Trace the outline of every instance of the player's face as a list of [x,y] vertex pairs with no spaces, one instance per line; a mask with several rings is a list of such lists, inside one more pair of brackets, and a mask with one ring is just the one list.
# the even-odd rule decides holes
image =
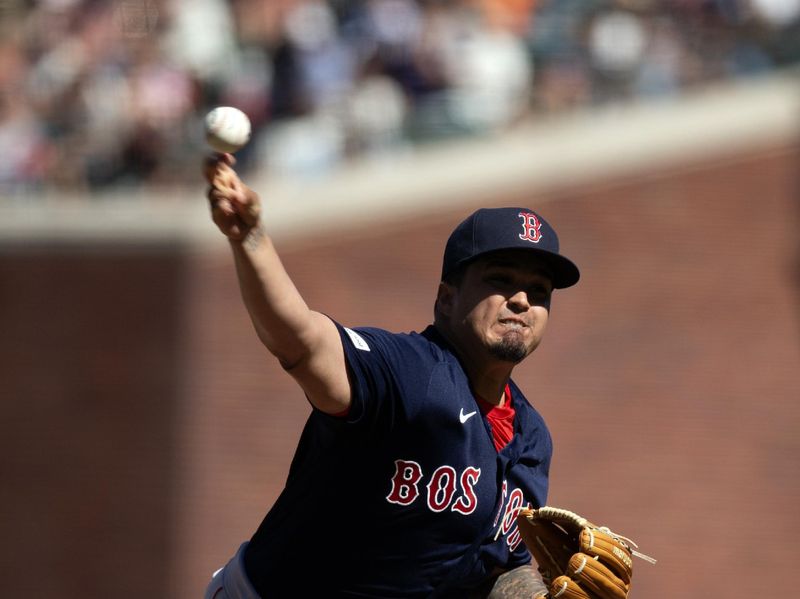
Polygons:
[[450,330],[461,351],[469,355],[471,361],[490,358],[515,364],[521,361],[533,351],[541,342],[548,319],[552,289],[552,281],[543,261],[531,256],[529,252],[512,250],[491,254],[469,265],[460,284],[454,289],[448,317]]

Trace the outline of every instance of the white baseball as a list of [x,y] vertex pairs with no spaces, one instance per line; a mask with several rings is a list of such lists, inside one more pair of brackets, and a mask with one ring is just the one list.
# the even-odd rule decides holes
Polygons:
[[232,153],[238,151],[249,141],[251,134],[251,122],[245,113],[236,108],[228,106],[221,106],[210,111],[205,118],[205,126],[206,140],[210,147],[220,153]]

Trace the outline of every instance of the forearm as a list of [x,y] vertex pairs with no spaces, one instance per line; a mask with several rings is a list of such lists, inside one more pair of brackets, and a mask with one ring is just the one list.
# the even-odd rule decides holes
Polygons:
[[504,573],[499,576],[486,599],[529,599],[537,597],[544,597],[547,593],[547,589],[538,573],[532,565],[526,565],[514,569]]
[[351,391],[345,363],[343,347],[335,324],[325,316],[309,309],[285,269],[270,238],[266,235],[260,221],[261,206],[259,196],[243,183],[231,166],[236,162],[230,154],[223,154],[208,158],[204,164],[204,174],[209,184],[208,196],[213,221],[230,242],[242,297],[260,340],[302,387],[309,401],[320,410],[332,413],[340,412],[349,406]]
[[285,368],[291,368],[309,352],[314,341],[311,334],[314,316],[286,271],[271,241],[261,225],[256,225],[242,241],[230,240],[242,299],[260,339],[270,352],[277,357]]
[[315,324],[312,320],[310,311],[285,270],[271,240],[266,234],[261,223],[261,203],[258,194],[242,182],[233,167],[235,160],[231,154],[218,154],[207,158],[204,164],[204,175],[209,184],[208,196],[213,221],[229,241],[233,254],[242,297],[259,337],[268,349],[287,367],[291,367],[313,351]]
[[309,309],[284,268],[270,239],[257,224],[242,241],[230,240],[242,298],[261,341],[303,389],[308,400],[317,408],[328,413],[340,413],[350,406],[350,386],[346,371],[343,348],[335,325],[329,318],[318,312]]

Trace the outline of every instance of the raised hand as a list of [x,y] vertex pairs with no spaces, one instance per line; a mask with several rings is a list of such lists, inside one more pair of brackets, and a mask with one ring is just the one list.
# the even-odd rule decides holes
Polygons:
[[209,186],[207,194],[211,209],[212,219],[222,233],[232,240],[241,242],[258,225],[261,211],[261,204],[259,196],[250,188],[244,184],[233,167],[236,161],[232,154],[224,153],[210,156],[205,160],[203,172]]

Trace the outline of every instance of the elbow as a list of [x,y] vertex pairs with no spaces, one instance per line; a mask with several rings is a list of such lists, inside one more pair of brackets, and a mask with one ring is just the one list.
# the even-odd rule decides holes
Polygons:
[[283,369],[288,372],[293,370],[308,360],[311,354],[311,349],[301,344],[284,342],[261,327],[256,327],[257,336],[262,344],[277,360]]
[[286,356],[273,353],[278,361],[283,370],[290,374],[293,372],[298,370],[302,365],[306,363],[309,357],[308,353],[295,356]]

